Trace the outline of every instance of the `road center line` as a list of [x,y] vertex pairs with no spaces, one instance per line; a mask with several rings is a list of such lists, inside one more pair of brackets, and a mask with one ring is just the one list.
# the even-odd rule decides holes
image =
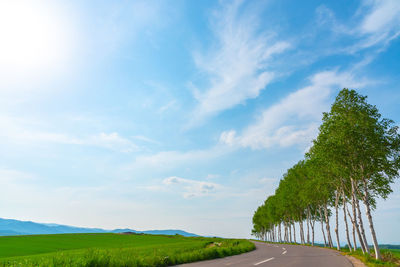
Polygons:
[[254,264],[255,266],[266,262],[270,261],[274,259],[274,257],[273,257],[271,258],[270,258],[260,262]]

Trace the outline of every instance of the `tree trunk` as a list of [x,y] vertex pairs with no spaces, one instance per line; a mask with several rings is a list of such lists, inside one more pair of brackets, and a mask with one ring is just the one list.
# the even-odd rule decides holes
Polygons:
[[287,244],[288,242],[288,237],[287,233],[288,231],[286,222],[284,222],[284,239]]
[[369,253],[370,253],[368,243],[366,239],[366,237],[364,229],[362,217],[360,208],[358,198],[356,201],[356,206],[358,214],[359,224],[363,241],[365,248],[366,252]]
[[345,226],[346,234],[347,241],[350,252],[352,252],[352,246],[349,235],[349,232],[347,219],[346,208],[347,210],[346,204],[346,200],[344,192],[342,193],[343,201],[342,199],[343,205],[343,210]]
[[[347,211],[348,215],[352,223],[352,234],[354,247],[353,248],[355,252],[357,249],[356,231],[355,224],[353,219],[348,209]],[[364,252],[362,245],[361,246],[361,250]]]
[[323,225],[323,220],[322,216],[321,207],[319,207],[320,219],[321,228],[324,240],[324,247],[328,246],[327,245],[326,238]]
[[309,231],[310,233],[309,229],[310,215],[309,209],[307,209],[307,244],[311,243],[310,242],[310,236]]
[[364,202],[366,209],[366,213],[369,223],[370,231],[372,236],[375,253],[375,258],[378,260],[382,259],[381,258],[380,250],[378,244],[372,218],[370,207],[369,198],[369,194],[367,184],[365,180],[366,179],[363,179],[364,185],[364,191],[365,189],[364,198]]
[[305,244],[304,239],[304,234],[303,221],[301,221],[299,222],[300,232],[301,244],[305,245],[303,244]]
[[291,244],[292,242],[292,234],[290,220],[288,224],[289,232],[289,240]]
[[274,224],[273,226],[273,242],[275,242],[276,236],[276,229]]
[[333,246],[332,240],[330,232],[330,226],[328,213],[327,204],[324,205],[325,220],[327,235],[328,243],[330,248],[334,247]]
[[296,232],[295,223],[293,220],[293,231],[294,243],[297,243],[296,238]]
[[278,228],[279,236],[279,242],[282,242],[282,238],[281,225],[281,221],[279,224],[279,230]]
[[311,220],[310,223],[312,231],[312,243],[311,243],[313,247],[314,245],[314,232],[315,220]]
[[339,190],[336,190],[335,208],[336,215],[335,222],[336,223],[335,230],[337,245],[337,250],[341,251],[340,250],[339,231],[339,229],[338,214],[339,198]]
[[[352,179],[351,178],[352,196],[352,207],[353,217],[351,217],[353,225],[353,227],[356,231],[360,242],[360,246],[364,254],[366,251],[360,231],[358,225],[357,221],[356,204],[355,189],[354,180]],[[356,246],[356,243],[355,244]]]

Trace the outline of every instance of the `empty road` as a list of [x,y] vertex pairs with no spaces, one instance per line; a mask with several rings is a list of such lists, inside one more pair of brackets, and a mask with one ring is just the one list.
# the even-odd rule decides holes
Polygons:
[[348,259],[337,252],[333,250],[315,247],[291,245],[269,244],[259,242],[255,242],[257,249],[251,252],[219,259],[204,261],[181,265],[185,267],[201,267],[228,266],[242,266],[275,267],[291,266],[310,267],[317,267],[321,266],[326,267],[351,267],[353,266]]

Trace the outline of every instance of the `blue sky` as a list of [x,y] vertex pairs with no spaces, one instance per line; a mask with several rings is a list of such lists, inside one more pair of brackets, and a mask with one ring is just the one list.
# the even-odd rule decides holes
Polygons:
[[[276,187],[283,173],[301,158],[316,135],[322,112],[327,111],[338,91],[344,87],[356,89],[378,107],[383,116],[400,123],[400,3],[395,1],[147,1],[28,1],[1,1],[0,6],[0,149],[0,179],[2,186],[0,197],[0,217],[92,227],[147,229],[177,228],[205,235],[250,237],[252,213]],[[379,242],[398,243],[400,216],[400,190],[398,181],[389,200],[379,202],[375,216]]]

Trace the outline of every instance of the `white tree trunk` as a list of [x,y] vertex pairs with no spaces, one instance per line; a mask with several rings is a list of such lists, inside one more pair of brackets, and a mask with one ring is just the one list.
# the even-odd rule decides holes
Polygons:
[[294,243],[297,243],[296,238],[296,232],[295,223],[293,220],[293,231]]
[[310,233],[309,235],[310,231],[309,228],[310,216],[309,207],[307,210],[307,244],[311,243],[310,242]]
[[286,222],[284,222],[284,239],[287,244],[288,242],[288,231]]
[[[355,224],[353,219],[348,209],[347,211],[348,215],[352,223],[352,234],[354,247],[353,248],[355,252],[357,250],[357,246],[356,231]],[[364,252],[362,245],[361,246],[361,250]]]
[[362,217],[360,208],[358,198],[356,201],[356,206],[358,214],[359,224],[363,241],[366,253],[370,253],[368,243],[366,239],[365,231],[364,229]]
[[304,244],[304,234],[303,229],[304,231],[303,226],[303,221],[301,221],[299,222],[300,234],[300,240],[301,244]]
[[332,240],[330,232],[330,226],[328,213],[327,204],[324,205],[325,220],[327,235],[328,243],[330,248],[334,247],[333,246]]
[[347,208],[346,204],[346,200],[344,192],[343,193],[342,195],[343,199],[343,210],[345,226],[346,234],[347,241],[350,252],[353,250],[352,247],[351,241],[350,241],[348,225],[347,218],[346,210]]
[[364,204],[366,208],[366,213],[369,223],[370,231],[372,236],[375,253],[375,258],[380,261],[381,257],[380,251],[376,235],[374,228],[371,212],[370,207],[369,198],[369,194],[367,184],[364,178],[364,191],[365,189],[364,198]]
[[314,245],[314,232],[315,220],[311,220],[310,225],[311,225],[312,233],[312,243],[311,243],[313,247]]
[[339,197],[339,190],[336,191],[335,208],[336,216],[335,221],[336,225],[335,226],[335,230],[337,245],[337,250],[340,250],[339,232],[339,228],[338,213]]
[[[356,206],[355,187],[354,180],[352,179],[351,178],[352,195],[351,193],[352,199],[352,207],[353,217],[351,217],[353,225],[353,229],[355,229],[357,233],[360,242],[360,246],[363,253],[366,253],[365,245],[364,245],[362,237],[358,226],[357,219]],[[355,244],[356,246],[356,243]]]
[[327,245],[326,238],[323,225],[323,221],[322,216],[321,207],[319,207],[320,218],[321,230],[323,235],[324,241],[324,247],[328,246]]

